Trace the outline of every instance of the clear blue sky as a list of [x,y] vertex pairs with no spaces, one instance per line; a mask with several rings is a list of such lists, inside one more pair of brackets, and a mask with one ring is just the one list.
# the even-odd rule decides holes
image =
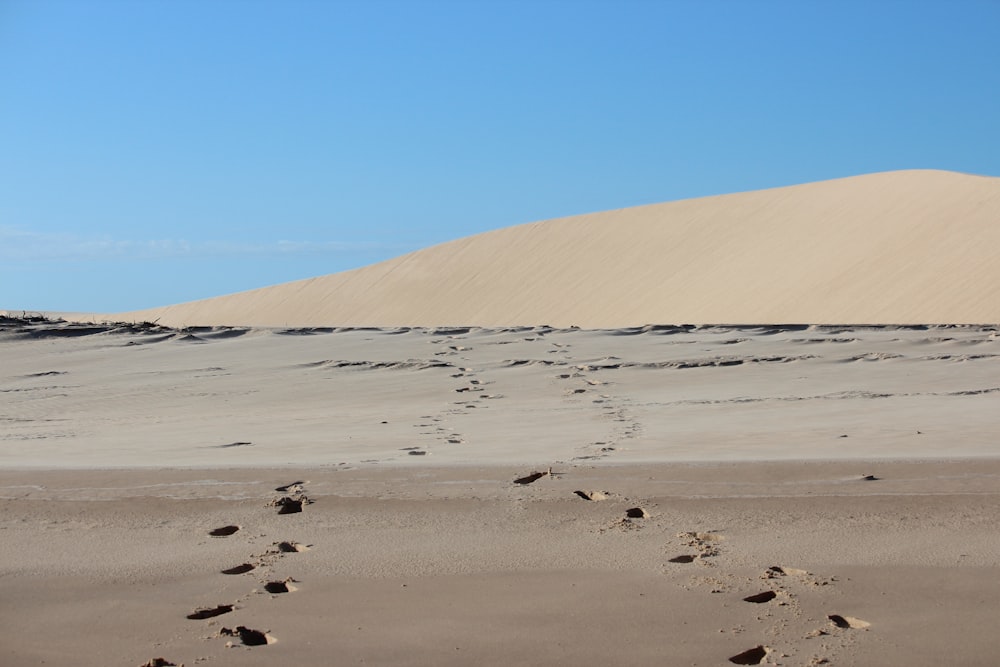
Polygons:
[[0,0],[0,308],[113,312],[185,301],[355,268],[436,243],[508,225],[587,212],[902,168],[936,168],[1000,176],[1000,1],[710,1],[464,0],[460,1]]

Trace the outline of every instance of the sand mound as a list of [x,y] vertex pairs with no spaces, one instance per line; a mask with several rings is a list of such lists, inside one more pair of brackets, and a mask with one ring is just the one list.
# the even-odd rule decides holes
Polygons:
[[360,269],[189,303],[117,315],[114,319],[155,320],[168,325],[343,326],[539,325],[611,328],[658,323],[1000,323],[1000,263],[994,250],[1000,246],[1000,178],[922,170],[881,173],[788,187],[630,208],[516,226],[453,241]]

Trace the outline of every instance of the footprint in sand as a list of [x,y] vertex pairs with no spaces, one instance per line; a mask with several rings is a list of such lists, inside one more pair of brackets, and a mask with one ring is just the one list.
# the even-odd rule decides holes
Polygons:
[[777,597],[777,594],[773,591],[767,591],[749,596],[743,598],[743,601],[753,603],[760,604],[768,602]]
[[233,611],[235,605],[219,605],[213,608],[205,608],[199,609],[186,616],[187,619],[196,620],[202,620],[216,617]]
[[301,481],[296,481],[286,485],[275,488],[275,491],[281,493],[289,493],[293,494],[302,492],[304,489],[304,485],[308,482],[300,480]]
[[766,571],[762,578],[771,579],[783,576],[805,576],[810,575],[808,571],[801,569],[779,566],[771,566]]
[[238,626],[236,629],[224,628],[220,629],[220,636],[238,637],[241,643],[247,646],[262,646],[275,643],[276,639],[267,633],[242,626]]
[[229,525],[214,529],[209,532],[209,535],[213,537],[227,537],[232,535],[239,531],[240,527],[236,525]]
[[844,629],[866,629],[870,627],[872,623],[853,617],[834,614],[828,616],[828,618],[836,627]]
[[222,570],[221,573],[227,575],[235,575],[244,574],[248,572],[253,571],[256,567],[256,565],[248,563],[246,563],[230,568]]
[[297,588],[288,584],[297,581],[292,578],[288,578],[280,581],[272,581],[265,583],[264,588],[269,594],[281,594],[295,591]]
[[609,495],[607,492],[599,491],[590,491],[592,492],[578,490],[573,493],[584,500],[593,501],[602,501],[608,499]]
[[514,483],[520,485],[527,485],[532,483],[543,477],[547,476],[550,473],[544,472],[537,472],[537,471],[528,475],[514,480]]
[[759,665],[771,651],[767,646],[759,645],[755,647],[743,652],[729,658],[729,662],[741,665]]
[[269,507],[278,507],[278,514],[281,515],[303,512],[303,506],[313,503],[308,497],[300,493],[295,497],[284,496],[269,503]]
[[275,545],[280,553],[298,553],[306,551],[310,548],[308,545],[304,545],[291,541],[284,541],[273,544]]

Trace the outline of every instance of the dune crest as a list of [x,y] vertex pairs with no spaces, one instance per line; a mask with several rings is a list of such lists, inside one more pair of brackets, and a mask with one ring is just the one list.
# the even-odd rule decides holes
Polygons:
[[519,225],[452,241],[359,269],[194,302],[115,315],[114,319],[158,321],[165,325],[328,326],[507,326],[547,324],[558,327],[613,328],[656,323],[1000,323],[1000,263],[994,250],[1000,246],[1000,178],[930,170],[911,170],[873,174],[766,190],[656,204]]

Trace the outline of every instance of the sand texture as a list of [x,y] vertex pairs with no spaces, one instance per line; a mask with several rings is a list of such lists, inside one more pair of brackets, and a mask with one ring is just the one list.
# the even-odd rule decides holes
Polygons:
[[96,318],[156,322],[173,326],[207,325],[284,326],[512,326],[545,324],[558,327],[615,328],[656,323],[1000,323],[1000,179],[924,169],[873,174],[802,185],[644,206],[521,225],[460,239],[360,269],[196,302]]
[[1000,412],[996,326],[641,327],[599,331],[549,328],[295,329],[102,326],[0,319],[0,664],[5,666],[170,664],[203,665],[831,665],[996,665],[995,621],[1000,590],[1000,461],[995,418]]
[[[375,468],[284,470],[0,472],[0,560],[3,564],[0,659],[3,665],[140,665],[157,656],[184,665],[570,665],[732,665],[731,658],[755,650],[766,665],[995,666],[1000,499],[997,461],[968,463],[753,463],[620,467],[560,466],[529,485],[513,483],[532,467]],[[281,514],[275,500],[306,495],[300,512]],[[213,538],[210,533],[228,526],[234,533]]]
[[1000,396],[1000,345],[996,327],[655,327],[601,331],[548,329],[349,329],[271,330],[242,328],[150,329],[43,323],[0,330],[0,366],[3,374],[0,467],[268,466],[385,463],[408,466],[507,463],[534,465],[596,461],[616,464],[676,461],[970,457],[995,455]]

